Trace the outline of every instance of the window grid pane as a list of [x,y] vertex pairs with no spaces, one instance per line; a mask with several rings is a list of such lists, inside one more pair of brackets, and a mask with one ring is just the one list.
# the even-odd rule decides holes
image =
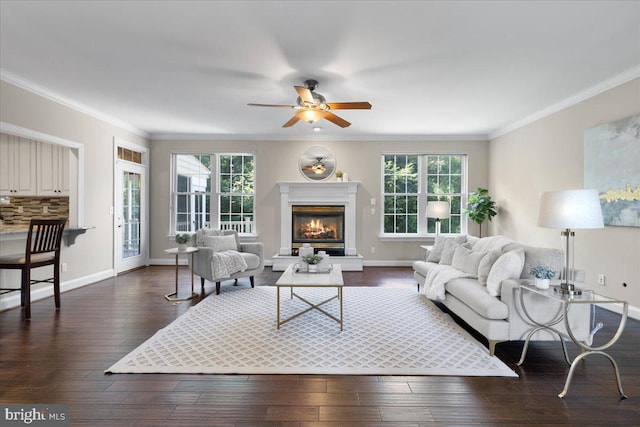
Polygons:
[[210,205],[212,173],[212,154],[176,154],[174,159],[176,198],[175,225],[174,223],[175,232],[193,232],[210,224]]
[[[447,233],[457,234],[461,232],[462,216],[462,191],[463,187],[462,164],[462,155],[427,155],[427,201],[449,201],[451,208],[451,218],[441,220],[441,233]],[[435,220],[428,218],[427,225],[427,233],[436,233]]]
[[403,234],[418,234],[418,177],[418,155],[386,155],[382,157],[384,163],[383,186],[384,210],[383,225],[384,233]]
[[253,233],[255,204],[254,183],[254,156],[229,154],[220,156],[219,160],[222,173],[220,177],[219,194],[219,220],[221,228],[236,230],[241,233]]

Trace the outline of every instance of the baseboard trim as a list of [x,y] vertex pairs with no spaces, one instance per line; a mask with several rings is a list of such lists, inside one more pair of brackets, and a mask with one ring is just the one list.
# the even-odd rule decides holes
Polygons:
[[[598,307],[618,314],[622,314],[622,305],[618,304],[597,304]],[[628,318],[634,319],[636,320],[640,320],[640,308],[633,306],[628,306]]]
[[[109,269],[101,272],[60,283],[61,293],[67,292],[85,286],[113,277],[115,273],[113,269]],[[12,294],[0,299],[0,311],[2,311],[20,306],[20,292],[14,292]],[[53,296],[53,286],[47,286],[39,289],[32,290],[31,295],[31,301],[33,302]]]

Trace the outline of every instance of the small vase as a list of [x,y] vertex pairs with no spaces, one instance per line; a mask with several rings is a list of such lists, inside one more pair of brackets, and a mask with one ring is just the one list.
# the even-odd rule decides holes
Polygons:
[[550,280],[549,279],[545,279],[535,278],[535,287],[539,289],[548,289],[550,284]]
[[317,264],[308,264],[308,271],[311,272],[316,272],[317,270]]

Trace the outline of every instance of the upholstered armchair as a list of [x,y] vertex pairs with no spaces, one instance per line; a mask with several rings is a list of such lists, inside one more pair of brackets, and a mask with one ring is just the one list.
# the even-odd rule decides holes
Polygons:
[[[202,295],[204,295],[205,280],[216,283],[216,294],[220,294],[221,282],[233,279],[236,285],[238,278],[249,277],[252,289],[254,285],[254,276],[262,272],[264,268],[264,248],[262,242],[240,242],[236,231],[230,230],[214,230],[205,228],[197,231],[192,238],[192,244],[200,250],[193,255],[193,272],[201,278]],[[246,264],[246,269],[239,271],[234,271],[229,274],[220,272],[225,269],[215,264],[220,262],[220,252],[230,249],[238,251]]]

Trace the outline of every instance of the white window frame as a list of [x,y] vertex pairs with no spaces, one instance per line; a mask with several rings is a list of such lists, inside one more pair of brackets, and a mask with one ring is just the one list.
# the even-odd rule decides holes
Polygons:
[[256,183],[256,153],[238,152],[239,153],[220,152],[196,151],[177,151],[170,154],[170,216],[169,223],[170,236],[175,236],[176,233],[186,232],[181,230],[177,230],[177,198],[178,194],[177,187],[177,159],[179,155],[183,155],[187,156],[192,155],[211,156],[210,187],[210,192],[206,192],[202,193],[203,197],[209,196],[209,224],[204,224],[211,228],[221,228],[219,203],[220,199],[220,158],[225,155],[236,156],[250,156],[253,158],[254,176],[254,185],[253,202],[254,206],[251,223],[237,230],[240,236],[257,236],[256,227],[256,197],[255,193]]
[[[427,228],[428,219],[425,216],[427,201],[430,194],[427,193],[428,189],[427,176],[427,162],[428,156],[460,156],[462,176],[461,183],[461,208],[465,207],[467,202],[468,174],[468,157],[467,153],[449,152],[438,153],[430,152],[386,152],[381,154],[380,161],[381,167],[380,171],[381,199],[379,233],[379,239],[382,241],[396,241],[403,240],[405,241],[416,240],[422,241],[435,239],[435,233],[428,233]],[[384,186],[384,180],[385,166],[384,157],[393,155],[397,155],[408,156],[413,155],[418,156],[418,229],[417,233],[384,233],[384,200],[385,195]],[[468,226],[466,215],[461,215],[460,233],[440,233],[446,235],[462,235],[467,234]]]

